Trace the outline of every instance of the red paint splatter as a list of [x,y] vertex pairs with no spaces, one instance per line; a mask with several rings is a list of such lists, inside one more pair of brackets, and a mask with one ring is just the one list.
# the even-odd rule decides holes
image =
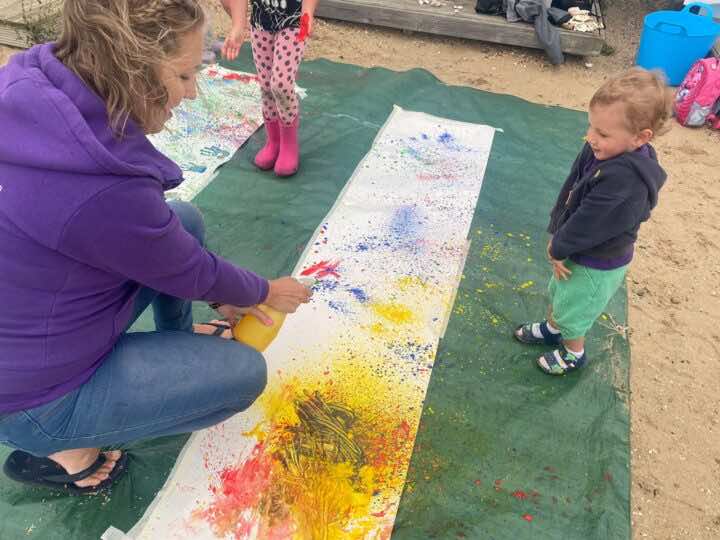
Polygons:
[[235,80],[246,83],[257,81],[257,76],[253,75],[242,74],[236,73],[231,73],[223,76],[223,80]]
[[309,276],[315,274],[315,277],[322,278],[331,275],[339,279],[340,275],[337,271],[340,261],[331,262],[329,261],[322,261],[315,264],[301,272],[301,276]]
[[520,490],[515,490],[511,495],[517,499],[520,500],[524,500],[528,498],[528,496],[524,491]]
[[474,482],[474,483],[476,486],[480,486],[482,485],[482,481],[480,479],[476,479]]
[[503,490],[502,485],[503,480],[495,480],[494,483],[494,490],[498,492]]
[[255,524],[255,518],[243,516],[243,510],[256,508],[263,494],[269,489],[272,464],[271,457],[265,454],[263,443],[259,443],[254,448],[249,458],[240,466],[236,468],[226,468],[220,474],[220,483],[209,488],[216,498],[208,508],[197,513],[202,517],[207,520],[215,532],[224,535],[230,532],[234,532],[237,538],[243,538],[251,532]]
[[525,513],[527,514],[523,514],[522,517],[525,521],[530,522],[532,522],[534,518],[533,517],[532,515]]
[[214,77],[218,75],[218,72],[215,70],[210,70],[209,69],[208,74],[210,77]]
[[299,43],[305,41],[309,35],[309,13],[305,13],[301,16],[300,23],[300,29],[298,34],[295,39],[295,42]]

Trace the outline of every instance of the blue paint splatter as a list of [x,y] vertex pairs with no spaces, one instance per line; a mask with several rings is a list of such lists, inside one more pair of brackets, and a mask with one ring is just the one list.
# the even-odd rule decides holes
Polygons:
[[395,211],[390,224],[390,230],[397,236],[403,239],[417,238],[420,227],[420,220],[415,206],[402,206]]
[[446,131],[439,135],[437,141],[443,144],[448,144],[452,143],[456,140],[455,139],[453,135]]
[[359,302],[363,303],[368,301],[368,297],[365,291],[358,287],[354,287],[356,288],[350,288],[349,291]]
[[427,134],[423,133],[422,132],[421,136],[423,140],[428,140],[429,138]]
[[328,306],[332,309],[338,312],[346,315],[350,313],[346,303],[332,300],[328,301]]
[[363,242],[361,242],[356,245],[356,251],[361,252],[369,251],[370,247],[367,243]]
[[423,158],[419,150],[415,148],[409,147],[408,146],[405,150],[411,157],[419,161],[423,161]]
[[329,279],[327,280],[317,280],[312,288],[314,292],[328,292],[336,290],[338,283],[335,279]]

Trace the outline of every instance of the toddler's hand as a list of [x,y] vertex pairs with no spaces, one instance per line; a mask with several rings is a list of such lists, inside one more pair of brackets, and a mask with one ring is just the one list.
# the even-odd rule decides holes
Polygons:
[[565,265],[564,261],[557,260],[555,259],[551,259],[551,263],[553,267],[553,272],[556,279],[561,280],[566,280],[570,278],[572,271],[568,269]]
[[245,25],[237,27],[233,27],[226,38],[222,48],[222,57],[231,61],[236,59],[239,53],[241,46],[245,39]]

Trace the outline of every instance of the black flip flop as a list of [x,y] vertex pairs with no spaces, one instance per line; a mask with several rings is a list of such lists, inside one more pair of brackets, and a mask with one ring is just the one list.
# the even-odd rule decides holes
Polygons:
[[11,479],[24,484],[40,487],[45,487],[65,492],[71,495],[79,495],[94,494],[108,489],[127,469],[127,455],[124,451],[111,471],[107,479],[94,486],[79,487],[74,483],[90,476],[98,470],[106,461],[105,455],[101,452],[96,460],[91,466],[76,474],[69,474],[55,462],[47,458],[37,457],[23,451],[17,450],[9,455],[3,467],[4,473]]
[[221,337],[226,330],[233,330],[229,323],[204,322],[202,322],[201,325],[206,325],[215,327],[215,330],[210,334],[206,334],[217,337]]

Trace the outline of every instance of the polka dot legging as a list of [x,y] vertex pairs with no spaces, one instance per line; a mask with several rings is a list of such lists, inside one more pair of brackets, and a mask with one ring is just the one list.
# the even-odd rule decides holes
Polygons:
[[305,42],[296,42],[295,38],[299,32],[299,28],[289,28],[275,33],[253,28],[251,32],[251,40],[253,56],[261,88],[263,112],[266,119],[273,120],[279,119],[284,125],[291,125],[299,113],[299,104],[295,89],[295,82],[298,68],[303,56],[305,46]]

